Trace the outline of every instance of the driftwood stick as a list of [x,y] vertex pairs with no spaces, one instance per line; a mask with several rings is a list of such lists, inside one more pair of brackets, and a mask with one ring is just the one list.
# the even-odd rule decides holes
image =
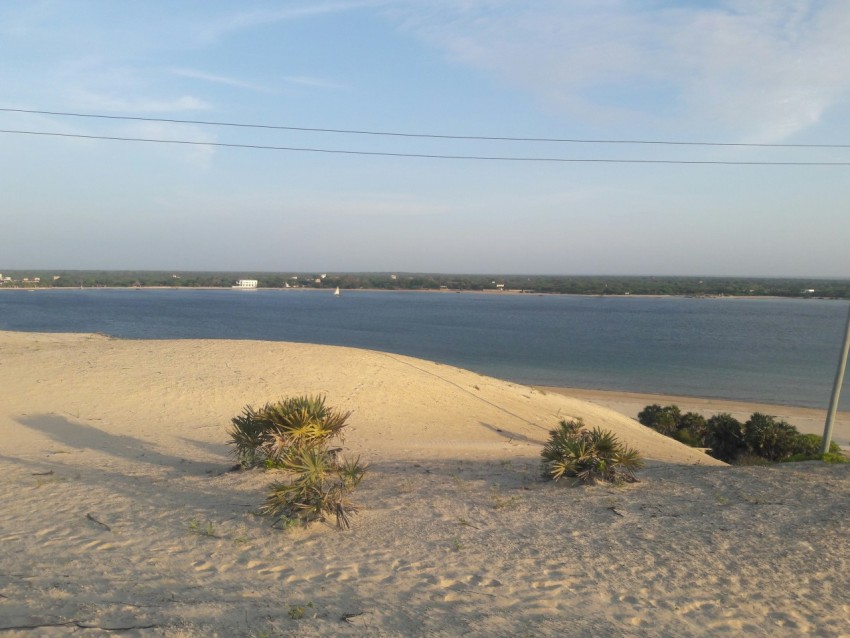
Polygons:
[[87,513],[86,516],[87,519],[103,527],[106,531],[110,531],[111,533],[111,527],[100,521],[96,518],[90,513]]

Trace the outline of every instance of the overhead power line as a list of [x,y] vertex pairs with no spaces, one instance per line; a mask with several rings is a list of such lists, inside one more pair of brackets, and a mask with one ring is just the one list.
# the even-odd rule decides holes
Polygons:
[[436,159],[523,162],[597,163],[658,164],[724,165],[783,166],[850,166],[850,162],[806,162],[794,161],[780,162],[746,161],[684,160],[644,159],[531,157],[511,156],[489,156],[432,154],[366,151],[261,145],[199,141],[74,134],[38,131],[12,130],[0,130],[0,134],[10,134],[117,141],[236,148],[316,153]]
[[85,113],[7,108],[0,107],[0,112],[8,112],[82,118],[169,123],[276,130],[398,137],[461,140],[533,142],[589,144],[620,144],[688,146],[726,147],[781,148],[850,148],[850,144],[795,144],[749,143],[691,141],[611,139],[553,138],[458,135],[395,132],[348,129],[299,127],[293,126],[240,123],[129,116],[121,116]]

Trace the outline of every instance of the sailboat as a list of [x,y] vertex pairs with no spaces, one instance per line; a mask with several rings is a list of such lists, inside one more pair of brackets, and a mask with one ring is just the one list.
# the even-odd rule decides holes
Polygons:
[[334,297],[339,297],[340,295],[340,290],[339,286],[337,286],[333,294],[334,294]]

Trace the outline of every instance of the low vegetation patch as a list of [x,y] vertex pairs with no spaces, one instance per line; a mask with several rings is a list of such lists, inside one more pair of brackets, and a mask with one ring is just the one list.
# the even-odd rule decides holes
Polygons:
[[268,403],[258,409],[246,405],[241,415],[232,419],[229,433],[236,458],[245,469],[262,463],[269,467],[278,466],[283,458],[295,449],[311,447],[318,444],[326,444],[332,438],[342,439],[342,432],[351,413],[333,409],[326,405],[324,395],[287,398],[273,403]]
[[836,442],[831,442],[828,453],[821,456],[822,437],[815,434],[802,434],[791,424],[772,416],[755,412],[744,424],[727,413],[716,414],[707,420],[700,415],[692,412],[682,414],[677,405],[662,406],[655,404],[645,407],[638,415],[639,422],[679,441],[694,447],[706,448],[709,455],[725,462],[750,465],[768,462],[820,460],[831,462],[841,462],[846,460]]
[[581,419],[569,420],[561,419],[558,428],[550,432],[550,437],[542,452],[542,473],[545,478],[556,480],[566,477],[573,477],[583,484],[595,484],[600,481],[613,483],[636,482],[635,471],[643,466],[643,461],[638,451],[621,443],[613,433],[598,428],[586,429]]
[[275,482],[271,487],[261,513],[288,520],[299,520],[305,523],[325,520],[326,516],[334,516],[338,527],[342,529],[350,528],[350,515],[357,512],[358,508],[348,497],[351,491],[358,485],[367,468],[358,459],[346,460],[338,456],[335,450],[328,450],[322,446],[296,447],[282,457],[277,467],[288,473],[290,478],[285,481]]
[[350,413],[326,407],[324,396],[301,396],[267,404],[258,409],[246,405],[241,415],[233,418],[228,432],[235,456],[244,469],[260,465],[282,474],[284,478],[272,484],[261,513],[275,517],[286,527],[297,521],[304,523],[326,520],[326,516],[333,516],[339,529],[350,528],[350,515],[357,511],[357,506],[350,501],[349,494],[359,483],[367,469],[358,458],[353,460],[344,458],[339,447],[331,447],[331,441],[340,441]]

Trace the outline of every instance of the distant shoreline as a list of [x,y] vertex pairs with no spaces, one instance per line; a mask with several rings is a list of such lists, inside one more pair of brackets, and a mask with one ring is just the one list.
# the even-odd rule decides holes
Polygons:
[[208,271],[118,270],[2,270],[0,287],[17,286],[26,288],[59,287],[172,288],[195,288],[206,289],[229,288],[241,281],[255,283],[262,289],[284,289],[288,286],[311,289],[373,290],[390,291],[476,292],[487,294],[568,294],[584,296],[741,297],[822,298],[850,299],[850,278],[799,277],[612,275],[572,275],[489,273],[466,274],[392,271],[388,272]]
[[[730,299],[771,300],[793,299],[821,301],[846,301],[840,297],[814,296],[760,295],[712,294],[701,295],[685,294],[626,294],[570,293],[515,290],[464,290],[450,289],[446,290],[428,289],[344,288],[340,288],[342,293],[372,292],[387,293],[469,294],[495,296],[544,296],[577,297],[659,299],[668,298],[691,299]],[[308,287],[292,287],[288,288],[268,287],[245,288],[218,286],[88,286],[81,290],[144,291],[151,290],[189,291],[196,290],[215,291],[213,290],[228,291],[234,290],[245,291],[314,292],[334,293],[335,287],[320,288]],[[80,291],[78,287],[44,286],[42,287],[0,287],[0,291],[38,292],[45,291]]]

